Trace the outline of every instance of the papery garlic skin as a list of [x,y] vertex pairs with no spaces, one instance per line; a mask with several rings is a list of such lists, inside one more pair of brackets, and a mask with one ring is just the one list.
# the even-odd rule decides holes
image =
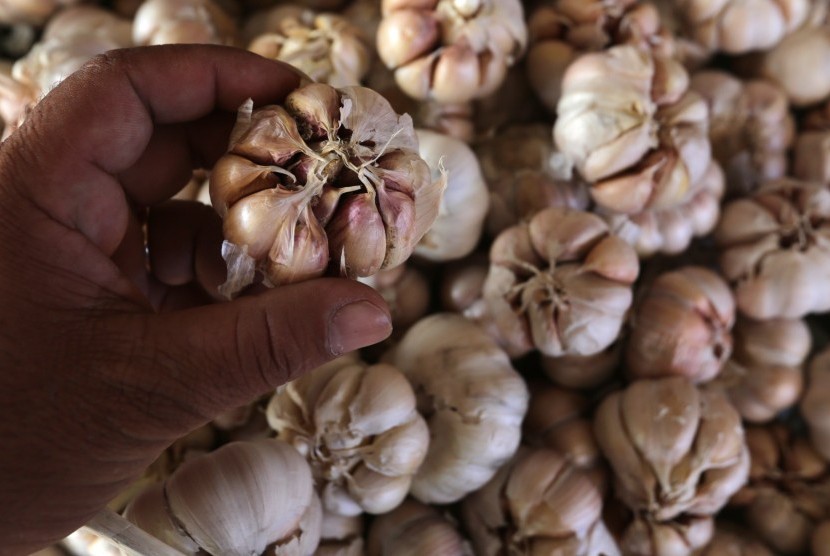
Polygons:
[[125,512],[126,518],[187,555],[203,551],[213,555],[232,556],[248,556],[261,554],[269,544],[278,543],[276,554],[288,555],[279,548],[289,542],[302,549],[299,554],[313,554],[320,537],[320,508],[314,492],[310,469],[301,456],[288,444],[269,439],[252,442],[236,442],[224,445],[215,451],[193,460],[182,466],[163,484],[147,490],[134,500]]
[[427,420],[431,437],[427,457],[413,480],[411,494],[423,503],[438,504],[452,503],[486,483],[517,450],[521,435],[521,422],[527,410],[528,392],[523,379],[513,368],[507,355],[485,332],[462,316],[439,312],[422,319],[409,330],[388,356],[388,360],[403,372],[412,384],[418,400],[418,410]]
[[506,229],[493,242],[490,252],[491,265],[483,292],[487,317],[498,340],[515,356],[537,349],[547,356],[577,355],[586,356],[598,353],[610,346],[619,335],[624,317],[632,302],[631,286],[639,272],[639,262],[633,248],[609,232],[608,226],[597,216],[590,213],[550,207],[538,213],[528,222]]
[[501,83],[508,69],[524,52],[528,36],[520,0],[430,0],[426,2],[411,0],[382,0],[383,18],[377,31],[377,50],[384,64],[395,71],[395,81],[405,93],[418,100],[432,100],[442,103],[464,102],[491,94]]
[[700,180],[709,165],[711,155],[708,135],[708,109],[700,96],[688,89],[688,75],[679,63],[633,46],[618,46],[602,52],[582,55],[570,65],[563,79],[561,97],[557,107],[558,118],[554,127],[554,137],[557,147],[573,160],[580,175],[591,184],[591,196],[598,205],[609,211],[630,214],[640,212],[647,208],[662,209],[677,206],[685,199],[690,188]]
[[820,101],[830,96],[830,24],[826,23],[822,25],[803,27],[782,40],[776,47],[764,54],[760,64],[760,75],[775,82],[787,93],[790,103],[797,107],[806,106]]
[[412,478],[426,456],[429,440],[427,425],[416,409],[416,400],[411,386],[402,373],[389,364],[368,365],[350,358],[339,358],[279,388],[268,404],[266,415],[278,438],[294,446],[310,463],[326,511],[346,515],[357,515],[363,512],[377,514],[387,512],[399,505],[409,490]]
[[723,170],[713,159],[700,181],[689,190],[685,199],[677,206],[664,209],[648,209],[635,214],[618,214],[606,211],[598,211],[608,223],[614,233],[633,246],[641,258],[647,258],[659,253],[675,255],[687,249],[695,237],[705,236],[714,229],[720,216],[720,201],[724,194],[725,182]]
[[577,468],[558,452],[548,449],[521,449],[513,461],[506,465],[482,488],[466,497],[462,503],[462,519],[471,536],[476,553],[483,556],[496,556],[502,554],[567,554],[577,556],[618,556],[620,552],[601,519],[602,505],[602,494],[589,475]]
[[367,542],[367,556],[419,556],[426,555],[455,556],[474,556],[468,542],[461,534],[456,526],[436,509],[411,499],[408,499],[394,510],[375,519],[370,527]]
[[511,125],[492,137],[475,144],[475,148],[490,195],[490,205],[486,225],[488,233],[493,237],[505,229],[531,217],[537,212],[549,207],[564,207],[587,211],[590,201],[587,184],[574,175],[568,161],[554,148],[550,126],[542,124]]
[[471,253],[480,239],[489,204],[487,187],[482,176],[478,160],[472,150],[460,140],[428,130],[417,130],[420,157],[429,165],[433,181],[441,180],[445,172],[447,183],[436,220],[416,246],[413,253],[428,260],[442,262],[459,259]]
[[362,31],[343,16],[332,13],[316,13],[300,6],[282,5],[270,11],[268,17],[273,22],[249,43],[248,49],[265,57],[283,61],[296,67],[315,81],[337,87],[358,85],[369,70],[372,52]]
[[720,265],[724,275],[733,286],[738,309],[751,318],[761,320],[773,318],[799,318],[811,312],[823,312],[830,309],[830,297],[818,285],[830,280],[830,248],[825,237],[830,233],[830,191],[823,185],[791,179],[783,179],[766,183],[750,196],[733,201],[725,206],[714,236],[721,249]]
[[749,458],[739,415],[719,390],[699,388],[681,376],[659,379],[635,381],[625,389],[607,395],[597,409],[594,422],[596,438],[614,473],[617,496],[634,512],[641,512],[654,521],[668,521],[684,515],[701,516],[713,515],[723,507],[731,495],[746,482],[749,469]]
[[137,11],[133,23],[132,35],[135,45],[188,44],[215,44],[234,45],[236,41],[236,23],[212,0],[145,0]]
[[765,321],[756,321],[740,318],[733,331],[734,347],[732,355],[714,385],[725,389],[732,403],[746,422],[757,423],[770,421],[777,415],[797,403],[804,389],[804,373],[802,367],[812,346],[809,329],[803,320],[776,319]]
[[825,348],[813,357],[810,361],[807,382],[808,386],[800,405],[801,413],[809,427],[811,441],[815,449],[830,462],[830,349]]
[[739,0],[678,0],[676,3],[689,28],[689,34],[709,51],[718,51],[734,55],[771,48],[805,22],[810,12],[811,6],[810,0],[757,0],[750,2]]
[[732,327],[735,321],[735,302],[728,284],[716,273],[703,267],[689,266],[659,275],[646,289],[635,309],[625,353],[626,369],[633,378],[651,378],[676,375],[684,376],[696,383],[706,382],[716,377],[732,352]]
[[290,93],[282,106],[268,105],[254,110],[250,101],[241,107],[228,150],[212,170],[210,185],[212,204],[224,221],[224,255],[231,271],[221,292],[231,296],[252,282],[257,269],[264,274],[269,285],[279,285],[317,277],[326,273],[354,278],[368,276],[403,263],[438,216],[445,180],[432,181],[428,165],[419,157],[417,139],[409,116],[398,116],[378,93],[362,87],[335,88],[322,84],[308,84]]
[[795,126],[785,92],[774,83],[759,79],[743,81],[726,72],[718,70],[704,70],[691,75],[690,88],[703,96],[709,107],[709,137],[712,143],[712,154],[724,167],[730,192],[734,195],[743,195],[756,189],[761,183],[784,176],[788,166],[787,151],[792,145],[795,135]]

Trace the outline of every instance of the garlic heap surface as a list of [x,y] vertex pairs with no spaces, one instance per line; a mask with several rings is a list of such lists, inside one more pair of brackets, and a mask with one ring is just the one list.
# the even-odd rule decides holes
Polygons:
[[269,425],[277,432],[277,438],[295,447],[309,461],[326,511],[351,517],[366,512],[375,514],[387,512],[399,505],[409,490],[412,478],[427,454],[429,435],[426,423],[416,409],[415,395],[408,381],[396,368],[387,364],[367,365],[353,358],[341,357],[279,388],[270,401],[266,413]]
[[830,517],[830,469],[827,461],[816,452],[805,438],[795,434],[779,423],[760,427],[747,427],[746,437],[750,452],[751,466],[748,484],[732,498],[732,504],[745,508],[746,521],[756,536],[779,554],[793,555],[806,553],[814,530],[819,522]]
[[438,215],[445,179],[432,182],[429,167],[418,154],[417,139],[409,116],[398,116],[379,94],[362,87],[335,88],[322,84],[308,84],[290,93],[282,106],[268,105],[254,110],[250,101],[241,106],[227,154],[216,163],[210,179],[211,202],[224,221],[223,255],[229,266],[228,280],[221,290],[231,296],[252,282],[258,269],[272,286],[295,282],[329,273],[355,277],[367,276],[403,263]]
[[700,552],[699,556],[773,556],[773,553],[762,543],[755,539],[751,533],[740,530],[735,530],[718,527],[715,532],[711,542]]
[[528,392],[524,380],[513,368],[507,354],[478,326],[458,314],[438,313],[424,318],[410,329],[388,356],[389,361],[403,372],[412,384],[417,397],[418,411],[426,418],[430,432],[429,451],[412,484],[411,494],[422,502],[439,504],[452,503],[486,483],[514,454],[520,442],[522,420],[527,410]]
[[714,236],[721,248],[720,265],[725,277],[733,284],[738,309],[749,317],[761,320],[773,318],[799,318],[809,313],[830,311],[830,296],[826,295],[824,286],[830,279],[830,246],[827,241],[830,234],[830,189],[820,184],[787,178],[766,183],[751,195],[736,200],[726,205]]
[[605,349],[593,355],[568,355],[555,357],[541,356],[541,367],[546,376],[557,385],[580,390],[596,388],[612,380],[620,369],[622,358],[624,340],[621,336]]
[[136,12],[132,30],[133,40],[136,45],[187,44],[215,44],[234,45],[236,41],[236,25],[233,19],[217,4],[212,0],[145,0]]
[[676,0],[679,12],[686,22],[688,34],[710,51],[719,51],[734,55],[756,50],[765,50],[771,48],[807,20],[811,6],[811,0]]
[[366,556],[422,556],[426,555],[447,556],[473,556],[472,549],[452,521],[443,515],[436,509],[409,498],[394,510],[374,520],[369,530]]
[[623,390],[611,393],[603,399],[596,412],[594,425],[597,441],[613,470],[616,496],[639,516],[625,534],[624,545],[640,546],[647,545],[676,527],[693,527],[683,535],[692,534],[699,548],[705,545],[713,530],[711,518],[746,481],[749,468],[749,456],[739,415],[720,390],[696,387],[684,377],[667,378],[635,381]]
[[462,517],[478,556],[496,556],[504,554],[528,555],[565,554],[573,556],[617,556],[621,553],[601,518],[603,504],[601,491],[588,474],[580,470],[555,450],[522,448],[513,461],[501,468],[491,481],[464,499],[462,506]]
[[689,266],[661,274],[646,290],[635,309],[625,354],[628,373],[634,378],[653,378],[662,376],[681,375],[696,383],[706,382],[714,378],[728,359],[732,350],[731,330],[735,320],[735,303],[728,285],[717,273],[702,267]]
[[25,24],[38,26],[42,25],[58,10],[63,7],[79,3],[81,0],[4,0],[0,5],[0,24]]
[[628,244],[610,233],[608,227],[598,216],[586,212],[557,208],[550,208],[539,212],[527,222],[507,229],[496,238],[490,249],[491,266],[483,289],[485,318],[494,334],[510,353],[517,356],[536,349],[548,356],[577,355],[593,355],[607,348],[617,337],[632,300],[631,286],[639,273],[639,263],[635,252]]
[[770,421],[781,412],[795,405],[803,392],[804,374],[802,367],[811,349],[811,335],[804,320],[775,319],[764,321],[756,321],[740,317],[733,331],[734,345],[732,356],[726,363],[715,385],[725,388],[730,400],[745,421],[756,423]]
[[830,184],[830,103],[825,103],[821,106],[809,112],[801,124],[793,149],[792,173],[794,177],[807,181],[812,181]]
[[787,152],[795,138],[795,127],[785,92],[774,83],[759,79],[743,81],[722,70],[707,70],[695,73],[691,77],[690,88],[703,96],[709,107],[709,135],[712,145],[712,154],[724,168],[731,195],[745,194],[754,190],[763,182],[785,176],[788,167]]
[[322,519],[320,543],[313,556],[364,556],[364,520],[362,515],[352,516],[344,516],[326,511],[324,507]]
[[810,360],[807,380],[808,386],[800,405],[801,414],[809,426],[811,440],[814,447],[824,458],[830,461],[830,348],[825,348]]
[[206,552],[218,556],[254,556],[262,554],[268,546],[275,556],[309,555],[313,553],[319,541],[322,515],[319,501],[314,491],[311,472],[305,460],[289,444],[269,439],[252,442],[236,442],[227,444],[212,452],[187,462],[162,484],[154,485],[135,498],[125,511],[126,518],[146,531],[178,550],[189,555]]
[[625,531],[620,541],[622,552],[627,556],[677,556],[693,554],[697,554],[696,550],[705,547],[713,537],[714,523],[710,517],[692,517],[686,516],[682,519],[665,522],[652,521],[647,516],[635,515],[633,521]]
[[395,71],[395,81],[405,93],[418,100],[432,100],[442,103],[464,102],[491,94],[502,82],[508,69],[524,52],[527,36],[521,0],[382,0],[383,18],[377,31],[377,50],[384,64]]
[[343,16],[333,13],[316,13],[300,6],[282,5],[271,11],[268,16],[274,22],[248,44],[248,49],[265,57],[284,61],[298,68],[315,81],[337,87],[358,85],[369,70],[372,52],[362,31]]
[[392,318],[393,334],[400,333],[416,322],[428,312],[431,300],[430,291],[430,285],[422,272],[409,264],[405,263],[389,269],[380,271],[372,276],[358,279],[359,281],[368,285],[378,291],[387,303]]
[[593,200],[601,207],[611,212],[633,214],[647,209],[663,209],[677,206],[688,199],[690,190],[701,180],[710,163],[710,144],[708,138],[708,110],[702,98],[688,88],[688,74],[678,62],[632,46],[618,46],[605,51],[582,55],[568,67],[562,82],[562,95],[558,105],[554,136],[557,147],[571,158],[581,176],[591,184],[590,191]]

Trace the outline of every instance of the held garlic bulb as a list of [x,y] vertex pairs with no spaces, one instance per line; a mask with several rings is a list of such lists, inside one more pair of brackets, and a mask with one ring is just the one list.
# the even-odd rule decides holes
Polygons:
[[433,180],[441,180],[443,172],[447,174],[447,184],[436,220],[416,246],[414,253],[428,260],[442,262],[461,258],[472,252],[480,238],[489,203],[487,188],[482,176],[478,160],[470,148],[460,140],[428,130],[416,130],[420,155],[429,166]]
[[496,473],[497,469],[511,458],[518,447],[521,435],[521,422],[527,410],[528,392],[523,379],[513,368],[507,354],[480,328],[460,315],[440,313],[423,318],[410,329],[388,356],[388,360],[403,372],[412,384],[417,396],[418,409],[427,421],[431,437],[427,457],[413,480],[411,494],[421,502],[439,504],[453,503],[485,483]]
[[219,556],[255,556],[263,553],[268,545],[276,545],[274,554],[281,556],[292,554],[311,555],[320,540],[321,508],[313,488],[311,472],[303,458],[289,444],[269,439],[252,442],[235,442],[224,445],[215,451],[185,463],[162,485],[154,485],[134,499],[125,511],[125,518],[186,554],[195,554],[202,551]]
[[417,139],[409,116],[398,116],[378,93],[362,87],[335,88],[322,84],[308,84],[290,93],[282,106],[270,105],[254,109],[250,101],[241,106],[227,154],[212,169],[210,184],[212,204],[225,221],[223,255],[229,266],[228,279],[221,291],[229,297],[254,281],[256,270],[261,271],[270,285],[280,285],[330,274],[361,278],[405,262],[438,215],[445,179],[431,180],[429,167],[418,154]]
[[502,82],[508,69],[524,52],[527,36],[521,0],[382,0],[383,18],[377,31],[377,48],[379,56],[386,66],[395,71],[395,81],[406,94],[418,100],[432,100],[442,103],[464,102],[485,96],[495,91]]
[[557,147],[572,159],[581,176],[591,184],[591,196],[598,205],[612,212],[637,213],[647,208],[664,209],[678,205],[686,198],[690,188],[700,180],[709,165],[711,155],[708,135],[708,109],[702,98],[688,89],[688,75],[679,63],[633,46],[618,46],[602,52],[583,55],[570,65],[563,79],[561,99],[558,104],[554,136]]
[[376,514],[388,512],[400,504],[409,490],[412,478],[427,454],[429,436],[426,423],[416,409],[415,395],[407,379],[393,366],[386,364],[368,365],[348,357],[341,357],[279,388],[269,403],[266,413],[269,425],[277,432],[277,437],[295,447],[310,463],[326,511],[349,516],[366,512]]
[[538,213],[528,222],[507,229],[493,242],[490,252],[491,265],[483,290],[485,309],[484,321],[510,353],[517,356],[536,349],[549,356],[574,355],[593,355],[610,346],[619,335],[624,317],[632,302],[632,284],[639,274],[639,263],[633,248],[609,232],[608,226],[597,216],[590,213],[550,207]]

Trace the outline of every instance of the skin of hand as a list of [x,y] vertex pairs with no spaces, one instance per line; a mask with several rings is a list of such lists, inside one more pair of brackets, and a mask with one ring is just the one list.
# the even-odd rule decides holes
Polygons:
[[193,168],[211,166],[225,151],[238,106],[250,96],[256,103],[279,102],[300,83],[301,76],[288,66],[238,49],[215,46],[174,45],[113,51],[95,59],[45,96],[22,127],[0,146],[0,449],[0,554],[26,554],[60,539],[88,520],[154,460],[170,443],[222,412],[245,403],[337,355],[384,339],[392,332],[386,303],[371,288],[347,279],[322,279],[263,291],[227,302],[210,303],[225,272],[220,254],[221,222],[209,207],[189,202],[165,202],[187,182]]

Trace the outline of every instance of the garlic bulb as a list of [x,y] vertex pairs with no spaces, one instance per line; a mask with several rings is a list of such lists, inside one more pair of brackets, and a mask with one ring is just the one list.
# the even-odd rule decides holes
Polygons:
[[412,478],[426,456],[429,436],[425,421],[416,410],[416,402],[412,387],[400,371],[388,364],[367,365],[350,357],[341,357],[279,388],[269,403],[266,412],[269,424],[277,433],[277,437],[295,447],[309,462],[326,511],[349,516],[366,512],[375,514],[387,512],[399,505],[409,490]]
[[714,525],[712,518],[707,516],[702,517],[696,516],[680,520],[660,522],[637,516],[624,532],[620,542],[623,553],[629,556],[689,556],[696,550],[705,547],[713,537]]
[[492,93],[502,82],[508,69],[523,53],[526,45],[527,35],[521,0],[430,0],[425,2],[412,0],[382,0],[383,17],[377,32],[377,49],[381,59],[387,67],[395,71],[395,80],[402,90],[417,100],[434,100],[441,103],[465,102]]
[[700,96],[688,89],[688,74],[678,62],[631,46],[618,46],[602,52],[583,55],[569,66],[562,81],[562,95],[557,108],[558,117],[554,129],[556,146],[573,160],[581,176],[591,184],[590,194],[598,205],[612,212],[636,213],[648,208],[664,209],[680,204],[687,196],[688,190],[701,179],[709,164],[711,152],[707,134],[708,110]]
[[714,229],[720,216],[720,201],[724,194],[725,180],[723,172],[718,163],[713,160],[699,182],[691,187],[686,196],[677,206],[663,209],[647,209],[637,214],[618,214],[601,210],[597,211],[608,223],[614,233],[633,246],[641,258],[646,258],[658,253],[674,255],[682,252],[688,248],[694,238],[707,235]]
[[745,421],[755,423],[769,421],[781,412],[793,406],[801,397],[804,380],[802,366],[811,348],[811,336],[806,323],[801,320],[776,319],[765,321],[756,321],[740,318],[733,331],[734,343],[733,353],[714,385],[725,388],[730,400]]
[[162,485],[156,485],[138,496],[125,511],[125,518],[187,555],[203,551],[213,555],[232,556],[255,556],[263,553],[267,546],[276,544],[274,554],[285,556],[290,554],[312,555],[320,539],[321,508],[314,492],[310,469],[301,456],[287,444],[270,439],[253,442],[236,442],[227,444],[182,466]]
[[445,180],[432,181],[428,165],[417,154],[417,139],[409,116],[398,116],[379,94],[362,87],[335,88],[322,84],[308,84],[290,93],[282,106],[268,105],[254,110],[250,100],[241,106],[227,154],[217,162],[211,174],[210,188],[212,204],[224,219],[225,242],[222,253],[229,266],[228,279],[221,292],[231,296],[253,281],[258,269],[272,286],[318,277],[327,272],[352,277],[368,276],[403,263],[437,217]]
[[710,51],[718,51],[730,54],[740,54],[756,50],[765,50],[772,47],[805,22],[809,14],[811,5],[810,0],[755,0],[751,2],[740,0],[677,0],[678,8],[687,25],[691,36]]
[[433,180],[441,180],[443,172],[447,174],[447,183],[436,220],[414,249],[415,254],[432,261],[442,262],[461,258],[471,253],[479,241],[488,207],[487,189],[476,156],[468,146],[461,141],[445,135],[425,130],[417,130],[419,154],[429,166]]
[[625,357],[628,373],[635,378],[652,378],[664,376],[681,375],[696,383],[707,382],[715,377],[729,358],[732,350],[731,330],[735,320],[735,303],[728,285],[718,274],[702,267],[689,266],[661,274],[648,287],[636,307],[625,353]]
[[761,320],[775,318],[799,318],[811,312],[823,312],[830,309],[830,298],[820,285],[830,279],[830,250],[824,238],[830,228],[830,190],[819,184],[788,179],[783,179],[766,183],[750,196],[736,200],[726,205],[715,233],[715,238],[721,248],[720,264],[726,278],[733,284],[738,308],[749,317]]
[[511,354],[520,355],[536,349],[549,356],[597,354],[612,344],[620,332],[624,317],[632,302],[631,286],[639,273],[639,263],[635,252],[629,245],[610,233],[606,224],[597,216],[590,213],[550,207],[538,213],[530,221],[504,230],[493,243],[490,252],[491,266],[482,291],[488,317],[492,322],[499,341],[505,345]]
[[[760,64],[760,75],[775,82],[787,93],[790,103],[797,107],[806,106],[820,101],[830,96],[830,21],[821,25],[805,26],[786,37],[774,48],[764,54]],[[823,4],[816,1],[816,5]]]
[[296,5],[280,5],[268,14],[273,24],[249,43],[248,49],[265,57],[284,61],[299,69],[315,81],[338,87],[358,85],[369,70],[372,52],[361,30],[344,17],[333,13],[317,13]]
[[236,41],[236,25],[232,18],[227,14],[212,0],[145,0],[137,11],[133,23],[132,35],[135,45],[188,44],[215,44],[234,45]]
[[713,156],[724,166],[730,191],[734,195],[743,195],[754,190],[762,183],[769,180],[783,177],[787,169],[787,151],[793,143],[795,127],[786,95],[782,89],[773,83],[761,79],[742,81],[723,71],[717,70],[708,70],[692,74],[690,88],[700,94],[707,101],[710,116],[709,133]]
[[595,433],[599,446],[611,465],[615,478],[616,494],[632,511],[641,513],[654,521],[669,521],[686,515],[701,516],[712,515],[721,509],[732,494],[745,483],[749,469],[749,458],[739,415],[719,390],[698,388],[682,376],[660,379],[635,381],[624,390],[611,393],[602,400],[595,414]]
[[525,554],[529,555],[562,554],[577,556],[618,556],[620,552],[601,519],[602,494],[588,475],[575,467],[557,451],[546,449],[521,449],[513,461],[506,465],[482,488],[466,497],[462,503],[462,518],[470,534],[476,553],[481,556],[497,556],[503,554]]
[[369,277],[359,278],[360,282],[367,284],[379,292],[387,303],[392,319],[393,328],[396,333],[403,331],[421,318],[428,312],[430,304],[430,286],[424,274],[416,268],[407,264],[403,264],[396,267],[381,271]]
[[728,529],[718,526],[710,543],[700,552],[698,556],[773,556],[773,554],[764,544],[753,538],[752,534],[741,530],[736,530]]
[[549,125],[537,124],[509,126],[492,137],[477,143],[476,150],[490,193],[490,205],[486,224],[488,233],[494,237],[503,230],[533,216],[536,212],[549,207],[564,207],[587,211],[590,200],[586,184],[573,175],[562,154],[555,151]]
[[485,255],[478,252],[469,257],[446,266],[441,279],[441,305],[443,310],[462,313],[472,306],[475,302],[481,299],[484,284],[489,268],[489,262]]
[[813,357],[809,364],[808,386],[800,405],[801,413],[809,427],[812,443],[817,451],[830,462],[830,349],[825,348]]
[[364,520],[362,515],[352,516],[344,516],[323,510],[320,544],[313,556],[364,556]]
[[519,445],[522,420],[527,410],[528,392],[523,379],[513,368],[507,355],[476,325],[459,315],[439,313],[424,318],[411,328],[388,356],[389,361],[401,370],[412,384],[417,396],[418,410],[426,418],[430,433],[429,451],[412,484],[411,494],[421,502],[441,504],[454,502],[486,483],[514,453]]
[[367,546],[367,556],[416,556],[429,555],[452,556],[473,556],[471,548],[453,523],[434,508],[413,500],[408,499],[391,512],[383,515],[374,520],[369,530]]
[[592,355],[567,355],[556,357],[541,356],[541,368],[550,380],[561,386],[577,389],[591,389],[596,388],[604,384],[614,377],[621,366],[623,339],[619,338],[604,350]]
[[4,0],[0,5],[0,24],[25,24],[38,26],[42,25],[59,9],[66,6],[76,4],[81,0]]

